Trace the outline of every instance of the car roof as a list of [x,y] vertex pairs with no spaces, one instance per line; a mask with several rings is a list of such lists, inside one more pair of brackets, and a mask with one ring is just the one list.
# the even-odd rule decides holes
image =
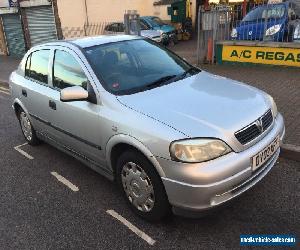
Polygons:
[[79,38],[75,39],[65,40],[43,44],[41,45],[59,45],[68,43],[69,44],[74,44],[82,48],[85,48],[99,45],[111,43],[123,41],[135,40],[136,39],[140,39],[142,38],[138,36],[128,35],[100,35],[102,36],[89,37]]

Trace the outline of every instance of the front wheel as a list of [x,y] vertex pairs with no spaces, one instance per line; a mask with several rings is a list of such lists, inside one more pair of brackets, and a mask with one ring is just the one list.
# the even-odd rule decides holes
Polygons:
[[158,221],[170,214],[170,207],[164,187],[160,178],[153,166],[142,154],[134,150],[130,150],[123,153],[119,158],[117,162],[117,171],[116,171],[118,183],[123,193],[128,204],[135,213],[141,217],[149,221]]
[[37,138],[36,133],[31,123],[27,114],[26,114],[24,110],[20,110],[18,113],[18,118],[21,128],[23,134],[27,142],[31,145],[36,145],[40,143],[39,139]]

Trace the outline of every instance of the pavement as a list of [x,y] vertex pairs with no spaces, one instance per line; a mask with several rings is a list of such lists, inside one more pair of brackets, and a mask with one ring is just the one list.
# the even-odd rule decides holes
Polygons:
[[1,56],[0,54],[0,84],[1,82],[3,83],[7,82],[12,71],[14,71],[18,66],[21,60],[13,57],[5,56]]
[[[134,215],[126,205],[116,185],[69,156],[46,144],[33,147],[26,144],[11,106],[10,96],[4,90],[0,95],[0,191],[0,249],[153,249],[241,249],[239,242],[240,234],[290,234],[299,236],[300,188],[299,184],[300,174],[298,162],[281,159],[267,176],[254,187],[228,205],[201,219],[188,219],[175,216],[159,223],[149,223]],[[108,211],[113,210],[129,223],[152,239],[150,244],[131,230],[122,222],[109,215]],[[54,176],[53,171],[66,179],[61,182]]]

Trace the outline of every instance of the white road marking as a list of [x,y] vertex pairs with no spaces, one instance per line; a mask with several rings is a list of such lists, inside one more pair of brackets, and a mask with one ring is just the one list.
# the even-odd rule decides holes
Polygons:
[[33,157],[26,152],[21,149],[21,147],[26,146],[24,145],[28,145],[28,143],[24,143],[24,144],[16,146],[15,148],[14,146],[14,149],[27,158],[31,160],[35,159],[33,158],[35,157]]
[[0,85],[0,89],[4,91],[9,91],[9,88],[1,87]]
[[10,95],[10,93],[6,91],[2,91],[0,88],[0,93],[3,93],[7,95]]
[[152,238],[142,231],[132,224],[127,220],[123,217],[113,210],[107,210],[106,212],[113,217],[118,220],[133,232],[138,236],[144,240],[149,244],[153,246],[154,245],[156,241],[152,239]]
[[73,191],[75,192],[79,191],[79,188],[73,184],[68,180],[67,179],[60,175],[56,172],[51,172],[52,175],[57,178],[57,180],[64,184],[65,185]]

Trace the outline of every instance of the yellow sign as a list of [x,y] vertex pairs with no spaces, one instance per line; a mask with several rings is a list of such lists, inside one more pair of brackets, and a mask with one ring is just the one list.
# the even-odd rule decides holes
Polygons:
[[253,63],[290,66],[300,67],[300,48],[286,48],[264,47],[237,46],[228,46],[224,45],[222,52],[222,61],[223,61]]

